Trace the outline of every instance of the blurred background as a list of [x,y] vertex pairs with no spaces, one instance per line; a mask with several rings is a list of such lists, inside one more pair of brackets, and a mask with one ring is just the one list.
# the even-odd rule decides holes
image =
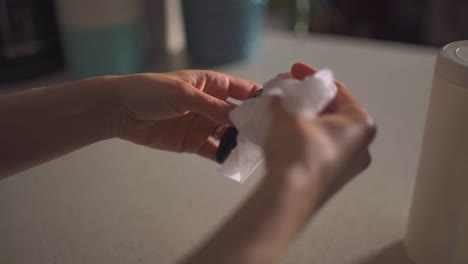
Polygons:
[[211,67],[254,58],[261,50],[264,31],[273,30],[290,32],[292,37],[303,37],[309,34],[331,34],[409,43],[419,45],[439,46],[455,40],[468,39],[468,1],[461,0],[264,0],[56,0],[0,0],[0,84],[22,81],[47,75],[54,72],[67,72],[69,80],[109,74],[128,74],[146,71],[164,71],[190,67]]

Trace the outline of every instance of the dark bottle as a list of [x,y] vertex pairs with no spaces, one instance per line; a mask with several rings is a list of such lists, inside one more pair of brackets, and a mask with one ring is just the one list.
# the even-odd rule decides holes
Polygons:
[[59,36],[55,17],[53,0],[0,0],[0,81],[1,83],[31,78],[63,68],[64,64],[61,54]]

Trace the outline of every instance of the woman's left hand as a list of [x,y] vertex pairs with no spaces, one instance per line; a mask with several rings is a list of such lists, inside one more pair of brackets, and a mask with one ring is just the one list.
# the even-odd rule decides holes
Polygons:
[[184,70],[164,74],[147,73],[115,77],[111,78],[111,85],[116,93],[115,100],[118,113],[117,121],[113,126],[113,133],[118,137],[139,144],[154,148],[170,151],[195,153],[210,159],[215,159],[218,145],[207,139],[213,135],[218,127],[231,124],[228,113],[236,106],[225,100],[229,97],[239,100],[244,100],[261,88],[259,84],[217,72],[201,70]]

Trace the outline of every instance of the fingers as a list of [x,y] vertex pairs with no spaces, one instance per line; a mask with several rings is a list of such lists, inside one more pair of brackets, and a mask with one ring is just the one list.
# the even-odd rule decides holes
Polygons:
[[[351,93],[347,87],[342,83],[338,81],[334,81],[338,89],[337,94],[335,98],[330,104],[322,113],[336,113],[344,115],[369,123],[373,123],[368,113],[355,97]],[[295,63],[291,69],[291,74],[296,78],[301,80],[307,77],[316,73],[318,70],[304,63]]]
[[[182,113],[189,111],[202,114],[219,123],[228,125],[232,124],[229,117],[229,112],[236,106],[224,100],[229,96],[239,100],[244,100],[257,91],[261,89],[261,86],[253,82],[216,72],[212,71],[186,71],[178,74],[186,73],[183,78],[175,81],[185,95],[176,101],[174,107],[178,112]],[[186,81],[187,76],[194,76],[203,81],[197,80]]]
[[220,99],[226,100],[229,97],[239,100],[246,100],[253,94],[257,91],[261,89],[261,85],[254,82],[232,76],[218,72],[212,71],[202,71],[201,73],[205,81],[203,87],[200,87],[203,91]]
[[184,70],[170,73],[169,74],[173,76],[178,80],[182,80],[207,93],[217,98],[225,100],[229,97],[240,100],[248,99],[252,94],[261,89],[261,85],[251,81],[214,71],[206,70]]
[[324,115],[318,118],[317,122],[323,128],[339,142],[342,142],[342,144],[347,146],[354,151],[358,151],[364,146],[368,146],[372,142],[375,137],[376,133],[376,125],[371,121],[367,121],[372,119],[366,115],[365,118],[359,118],[351,117],[339,114],[330,114],[328,115]]
[[368,126],[375,126],[375,125],[373,120],[367,111],[356,98],[352,95],[350,91],[345,85],[338,81],[335,82],[338,89],[337,94],[335,98],[329,106],[328,110],[336,114],[339,114],[360,122]]
[[197,154],[201,156],[209,159],[215,161],[216,159],[216,155],[218,148],[218,144],[215,143],[209,140],[206,140],[206,141],[198,151]]
[[[335,81],[336,87],[337,85],[338,91],[336,97],[327,109],[328,112],[332,111],[336,111],[345,110],[350,108],[350,106],[361,110],[362,108],[357,100],[350,92],[345,86],[345,85],[338,81]],[[296,78],[301,80],[307,77],[316,73],[318,70],[306,64],[302,63],[295,63],[291,69],[291,74]],[[343,109],[344,105],[347,107]]]
[[368,168],[372,162],[372,157],[369,150],[367,149],[362,158],[361,163],[361,171],[362,171]]
[[355,177],[360,173],[366,170],[370,165],[372,161],[372,158],[369,150],[367,149],[363,151],[357,154],[356,153],[356,157],[352,162],[354,163],[350,166],[348,175],[344,179],[343,185],[350,180]]
[[240,100],[245,100],[247,99],[256,92],[262,88],[262,86],[254,82],[253,82],[239,78],[228,75],[226,75],[229,81],[228,88],[227,86],[229,98],[230,97]]
[[203,115],[220,124],[224,124],[228,125],[232,124],[232,123],[229,117],[229,112],[235,108],[235,105],[223,100],[217,98],[201,91],[193,87],[189,87],[186,89],[184,89],[187,94],[186,99],[188,101],[180,103],[185,106],[181,111],[188,111],[198,113]]
[[[360,121],[368,125],[373,126],[373,121],[372,119],[365,109],[355,97],[351,93],[349,89],[342,83],[338,81],[335,81],[335,85],[336,85],[338,89],[337,94],[335,98],[327,107],[322,113],[331,113],[340,114]],[[318,70],[304,63],[295,63],[291,69],[291,74],[296,78],[301,80],[307,77],[316,73]]]
[[[338,89],[336,97],[322,113],[330,113],[339,114],[360,122],[364,124],[364,126],[368,127],[371,132],[369,133],[374,133],[375,127],[374,122],[368,113],[365,109],[360,103],[351,93],[349,89],[342,83],[338,81],[335,81],[335,85],[336,85]],[[296,78],[301,80],[307,77],[316,73],[318,70],[304,63],[295,63],[291,69],[291,74]]]
[[335,81],[335,85],[336,85],[338,90],[335,98],[330,105],[330,108],[335,111],[339,111],[341,106],[342,107],[346,105],[352,105],[358,107],[360,107],[360,103],[358,101],[351,93],[347,87],[342,83],[338,81]]
[[296,63],[292,66],[291,70],[291,74],[297,79],[302,80],[306,78],[308,76],[315,74],[318,70],[306,64],[302,63]]
[[217,72],[209,71],[205,71],[206,82],[203,91],[197,89],[193,89],[193,101],[189,103],[192,109],[186,109],[189,111],[193,111],[205,115],[215,121],[222,124],[232,124],[228,113],[236,106],[224,100],[228,97],[240,100],[246,100],[254,93],[261,89],[260,85],[254,82]]
[[213,136],[216,130],[220,125],[216,122],[202,115],[191,113],[185,117],[192,120],[189,124],[189,128],[185,130],[185,134],[180,138],[183,138],[183,142],[180,151],[183,152],[195,153],[208,159],[215,160],[218,147],[218,144],[210,140],[210,136]]
[[350,170],[351,174],[351,177],[353,177],[367,169],[370,165],[372,161],[372,158],[369,149],[366,149],[357,154],[355,160],[353,160],[353,164]]

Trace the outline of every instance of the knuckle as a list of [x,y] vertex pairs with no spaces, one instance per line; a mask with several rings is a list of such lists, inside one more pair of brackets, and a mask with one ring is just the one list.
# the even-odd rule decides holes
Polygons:
[[217,72],[212,70],[204,70],[204,73],[209,75],[212,74],[217,74]]
[[205,70],[205,72],[204,70],[205,74],[210,75],[218,75],[222,73],[212,70]]
[[366,138],[370,139],[371,140],[375,138],[377,131],[377,126],[375,122],[372,118],[373,117],[368,116],[364,122],[364,130]]
[[191,90],[187,83],[183,81],[178,79],[174,79],[173,82],[174,80],[172,91],[168,91],[167,101],[174,111],[178,113],[185,113],[187,110],[187,102],[186,98],[191,95]]
[[179,79],[175,79],[173,80],[174,82],[174,88],[178,90],[182,90],[186,89],[186,85],[185,81]]
[[372,161],[372,158],[369,151],[367,149],[364,153],[360,153],[353,163],[355,164],[353,169],[354,173],[352,174],[358,174],[366,170],[370,165]]
[[371,140],[373,140],[375,137],[377,133],[377,126],[375,122],[371,117],[366,125],[367,127],[367,137]]
[[377,132],[377,126],[373,118],[366,112],[364,112],[358,120],[359,127],[364,138],[368,139],[370,143],[375,137]]
[[365,154],[365,155],[362,162],[362,167],[361,171],[362,171],[368,168],[372,162],[372,157],[368,151]]
[[180,70],[171,73],[174,78],[180,81],[187,83],[195,83],[196,80],[198,75],[197,76],[197,72],[193,70]]
[[174,72],[173,72],[176,76],[183,77],[188,76],[186,75],[190,75],[191,71],[192,70],[179,70]]
[[202,77],[207,80],[212,79],[218,76],[219,74],[220,76],[220,73],[212,70],[201,70],[203,71],[199,71],[200,77]]
[[185,81],[177,79],[175,79],[174,82],[174,90],[180,94],[186,94],[192,89],[188,89],[190,88]]

